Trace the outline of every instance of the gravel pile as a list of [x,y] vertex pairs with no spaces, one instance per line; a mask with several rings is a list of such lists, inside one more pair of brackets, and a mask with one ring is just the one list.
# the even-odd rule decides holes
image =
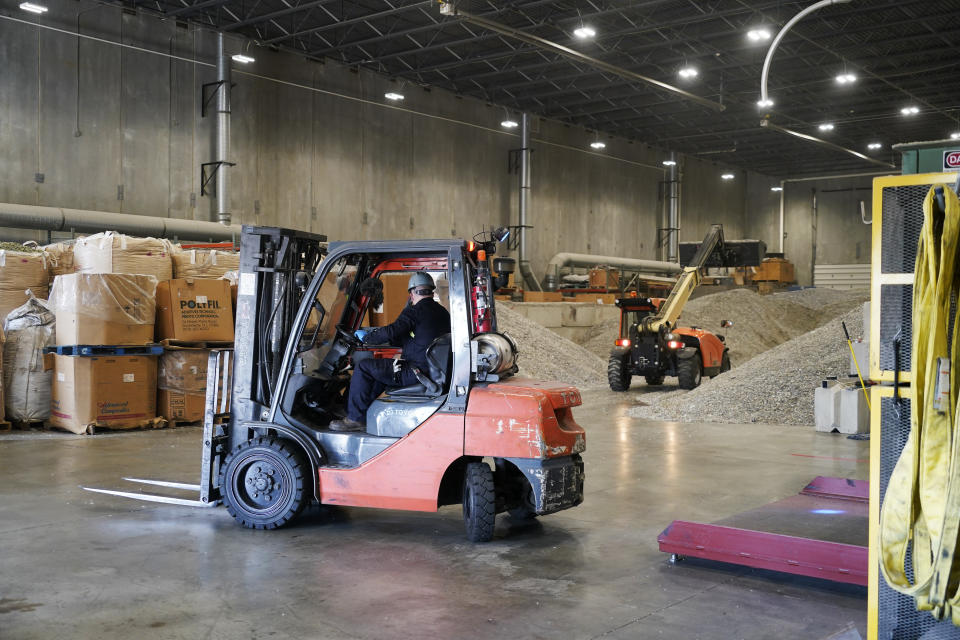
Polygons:
[[814,424],[814,391],[821,381],[831,375],[846,377],[850,356],[840,323],[844,320],[853,335],[862,332],[862,313],[858,307],[828,322],[821,327],[769,350],[714,380],[705,379],[700,387],[689,392],[681,390],[637,396],[641,401],[650,404],[632,408],[629,413],[636,417],[687,422],[756,423],[800,425],[810,426]]
[[[860,305],[869,298],[869,292],[809,289],[766,296],[762,296],[748,289],[737,289],[699,297],[687,303],[680,320],[681,326],[698,326],[723,335],[730,350],[731,361],[734,367],[741,365],[765,351],[812,330],[827,321]],[[594,332],[582,345],[602,359],[607,359],[619,329],[619,320],[610,320],[596,326]],[[721,320],[732,320],[734,325],[721,330]]]
[[499,330],[508,334],[516,341],[519,350],[518,363],[520,374],[547,381],[551,380],[584,387],[602,385],[606,384],[606,359],[601,359],[579,345],[564,338],[535,322],[529,320],[504,304],[496,307]]

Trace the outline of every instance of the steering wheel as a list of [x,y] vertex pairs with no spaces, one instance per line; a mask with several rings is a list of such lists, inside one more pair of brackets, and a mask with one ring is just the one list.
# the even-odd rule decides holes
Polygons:
[[343,341],[350,349],[355,349],[363,345],[362,341],[350,332],[339,326],[336,328],[338,341]]

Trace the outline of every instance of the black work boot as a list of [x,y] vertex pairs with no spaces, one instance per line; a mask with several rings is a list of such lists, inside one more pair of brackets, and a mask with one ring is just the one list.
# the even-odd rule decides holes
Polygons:
[[334,420],[329,423],[328,428],[335,431],[365,431],[365,424],[345,417],[343,420]]

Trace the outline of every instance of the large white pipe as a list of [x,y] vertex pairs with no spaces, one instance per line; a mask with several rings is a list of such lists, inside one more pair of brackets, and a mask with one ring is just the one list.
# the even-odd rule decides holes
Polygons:
[[586,254],[563,252],[555,255],[551,259],[547,268],[547,275],[557,275],[561,268],[570,266],[583,267],[592,267],[598,265],[614,266],[629,270],[653,274],[676,274],[681,272],[682,268],[678,263],[661,261]]
[[0,227],[84,233],[94,233],[111,230],[132,235],[148,236],[172,239],[207,240],[237,240],[241,233],[241,225],[227,225],[211,222],[130,214],[6,203],[0,203]]

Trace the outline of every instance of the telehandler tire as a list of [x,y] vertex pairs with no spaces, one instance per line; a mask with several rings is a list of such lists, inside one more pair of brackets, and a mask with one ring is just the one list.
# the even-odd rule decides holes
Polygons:
[[677,368],[678,380],[680,388],[690,390],[695,388],[700,385],[702,377],[702,370],[700,353],[698,350],[694,357],[682,358],[677,361]]
[[720,373],[724,373],[728,371],[732,368],[730,357],[728,352],[724,352],[722,358],[721,362]]
[[239,444],[225,459],[220,475],[220,488],[224,503],[229,513],[243,526],[255,529],[275,529],[286,525],[300,513],[307,503],[304,472],[306,466],[299,448],[287,441],[272,437],[259,437]]
[[610,356],[607,369],[609,385],[612,391],[622,392],[627,391],[631,385],[632,377],[629,367],[629,352],[621,349],[615,349]]
[[463,517],[468,539],[473,542],[488,542],[493,538],[496,513],[496,498],[493,472],[489,466],[482,462],[471,462],[466,465],[463,488]]

